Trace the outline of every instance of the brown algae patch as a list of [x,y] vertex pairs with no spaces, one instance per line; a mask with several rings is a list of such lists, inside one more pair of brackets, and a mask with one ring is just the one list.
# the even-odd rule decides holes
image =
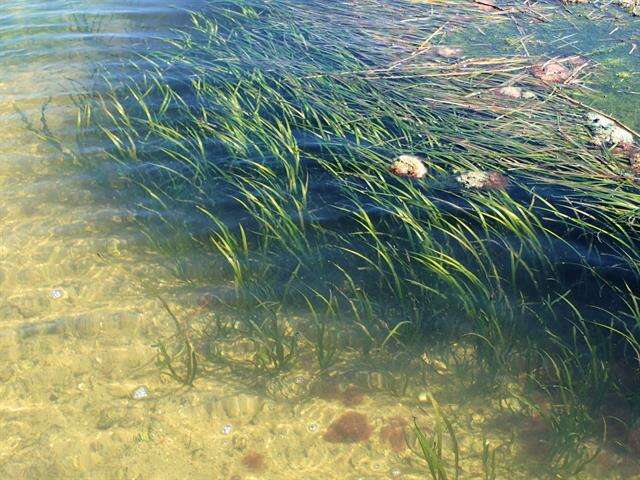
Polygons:
[[254,472],[263,472],[266,468],[266,461],[265,456],[255,451],[250,451],[243,456],[241,462],[244,467],[248,470]]
[[368,421],[367,417],[363,414],[354,411],[350,411],[343,414],[330,425],[323,437],[327,442],[334,443],[354,443],[366,441],[370,438],[373,430]]
[[380,439],[390,447],[395,452],[400,453],[406,450],[407,446],[406,440],[408,423],[403,417],[393,417],[388,419],[386,424],[380,429]]

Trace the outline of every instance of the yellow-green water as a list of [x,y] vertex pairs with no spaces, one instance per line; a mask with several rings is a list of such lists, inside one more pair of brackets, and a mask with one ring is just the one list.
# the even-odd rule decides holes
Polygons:
[[[102,179],[114,174],[110,165],[96,165],[92,170],[74,168],[63,147],[74,143],[76,117],[71,94],[90,85],[95,63],[110,59],[117,65],[152,36],[169,35],[169,27],[180,26],[185,16],[159,2],[90,2],[8,1],[0,12],[0,141],[2,155],[0,166],[0,477],[12,479],[184,479],[327,479],[429,478],[428,469],[415,450],[411,425],[414,421],[429,433],[438,422],[436,411],[425,392],[432,392],[453,422],[462,459],[460,478],[483,478],[482,457],[484,439],[507,460],[495,478],[537,478],[536,466],[545,467],[544,431],[533,419],[527,423],[514,414],[520,407],[503,392],[519,393],[519,384],[506,385],[499,395],[469,393],[456,369],[456,359],[472,354],[465,345],[447,345],[442,352],[429,352],[410,368],[420,370],[422,383],[402,389],[402,361],[390,354],[369,362],[346,355],[342,376],[326,379],[315,374],[310,360],[303,359],[293,370],[275,377],[256,379],[237,366],[253,355],[251,343],[232,337],[217,342],[214,348],[226,350],[237,363],[208,368],[189,389],[164,376],[156,363],[156,341],[173,336],[175,325],[157,297],[167,298],[179,319],[203,318],[210,290],[229,287],[196,285],[175,277],[158,253],[150,249],[132,214],[140,199],[112,195],[101,188]],[[590,467],[584,478],[639,478],[634,460],[609,451],[604,458]],[[367,416],[366,441],[351,443],[333,442],[331,424],[349,411]],[[39,125],[45,103],[47,127],[62,140],[62,152],[30,131],[24,119]],[[83,18],[100,19],[99,34],[91,31]],[[292,329],[305,322],[293,317],[289,321]],[[80,8],[88,17],[73,16]]]

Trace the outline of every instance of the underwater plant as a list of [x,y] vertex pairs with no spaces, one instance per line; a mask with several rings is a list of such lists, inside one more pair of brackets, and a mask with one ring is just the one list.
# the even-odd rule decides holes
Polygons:
[[[549,394],[560,407],[548,415],[553,466],[564,472],[578,472],[590,457],[584,442],[600,437],[601,421],[610,405],[623,404],[632,424],[640,403],[631,379],[611,375],[611,364],[637,365],[640,330],[635,299],[640,277],[640,236],[635,224],[639,198],[632,182],[614,173],[618,165],[601,149],[589,144],[589,126],[577,101],[540,83],[578,84],[587,64],[520,55],[473,56],[471,51],[424,42],[446,24],[450,11],[409,29],[396,26],[397,5],[379,13],[367,28],[351,28],[353,19],[307,5],[302,16],[296,5],[279,1],[257,7],[235,8],[227,2],[215,2],[206,13],[193,13],[191,26],[176,34],[166,50],[153,51],[136,62],[139,77],[88,100],[107,157],[116,161],[130,182],[144,194],[147,215],[163,226],[163,236],[148,228],[149,243],[175,262],[177,274],[186,281],[226,285],[234,294],[224,311],[238,320],[232,332],[252,342],[250,365],[261,376],[276,375],[312,361],[322,375],[361,362],[392,358],[397,351],[419,351],[450,339],[469,341],[475,351],[457,371],[473,372],[472,386],[490,395],[504,388],[505,378],[525,379]],[[206,343],[176,320],[175,355],[166,343],[158,343],[160,367],[173,379],[190,386],[202,371],[200,351]],[[416,433],[434,478],[446,478],[443,440]],[[371,433],[355,413],[326,433],[327,438],[367,438]],[[200,252],[207,261],[190,271],[178,260],[183,250]],[[395,394],[407,396],[420,375],[404,376]],[[513,99],[532,93],[526,109],[495,97],[498,91]],[[210,355],[206,361],[248,367],[230,356]],[[487,453],[487,475],[494,475],[494,458]],[[450,432],[445,419],[439,420],[440,438]],[[218,307],[205,301],[200,308],[205,313]],[[426,160],[401,152],[425,152]],[[487,12],[502,8],[486,1]]]
[[347,411],[331,423],[328,428],[323,437],[325,441],[332,443],[356,443],[366,441],[369,439],[372,433],[372,428],[369,424],[367,417],[363,414],[353,411]]

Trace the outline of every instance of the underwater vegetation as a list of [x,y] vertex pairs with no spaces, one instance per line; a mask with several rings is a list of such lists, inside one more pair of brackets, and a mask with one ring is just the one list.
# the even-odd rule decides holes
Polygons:
[[254,472],[258,472],[263,471],[266,467],[266,463],[265,459],[263,455],[255,451],[251,451],[243,456],[242,461],[243,466],[249,470]]
[[384,441],[388,443],[390,447],[396,452],[402,452],[407,448],[406,441],[407,430],[408,422],[404,419],[400,417],[393,417],[388,420],[388,423],[381,428],[380,433],[380,438]]
[[353,443],[365,441],[369,439],[372,433],[372,429],[368,422],[367,417],[363,414],[354,411],[350,411],[345,413],[333,422],[330,425],[323,437],[327,442],[336,443]]
[[[357,16],[345,8],[285,1],[216,1],[164,49],[140,57],[128,82],[79,101],[80,112],[107,147],[88,161],[99,162],[101,154],[117,162],[119,180],[145,193],[144,213],[136,219],[151,245],[183,282],[223,288],[200,297],[198,318],[181,318],[163,301],[177,334],[157,343],[159,367],[176,382],[197,387],[198,378],[226,367],[242,381],[284,399],[305,399],[307,376],[328,380],[325,395],[351,408],[365,402],[365,390],[385,390],[402,399],[429,389],[428,402],[438,418],[432,434],[399,418],[390,418],[378,435],[395,453],[405,451],[410,430],[432,479],[459,478],[459,450],[454,426],[434,399],[428,375],[444,379],[449,388],[500,398],[499,410],[530,435],[521,448],[540,450],[547,470],[569,476],[581,472],[604,448],[638,454],[640,412],[640,236],[637,220],[640,197],[632,162],[614,149],[639,139],[610,118],[606,135],[588,129],[587,108],[572,98],[593,66],[585,60],[540,58],[516,54],[476,57],[468,47],[446,44],[446,33],[467,27],[475,12],[497,10],[491,2],[427,5],[360,1]],[[322,438],[331,443],[357,443],[371,440],[374,431],[365,414],[349,410],[331,422]],[[484,440],[480,446],[484,478],[496,478],[496,451]],[[248,470],[263,470],[265,459],[254,451],[241,460]],[[187,263],[183,251],[199,250],[206,261]],[[425,21],[400,24],[393,19],[425,16]],[[387,373],[376,375],[374,365],[385,365]],[[355,366],[368,374],[358,380]]]

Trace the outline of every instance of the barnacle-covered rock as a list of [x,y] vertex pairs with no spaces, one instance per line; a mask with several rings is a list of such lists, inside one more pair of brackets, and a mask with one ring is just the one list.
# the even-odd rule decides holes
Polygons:
[[632,145],[634,142],[633,134],[625,129],[619,126],[612,120],[600,114],[591,112],[587,114],[586,125],[593,134],[593,143],[597,145],[609,146],[614,145]]
[[422,178],[427,174],[427,169],[422,158],[414,155],[404,154],[396,158],[389,168],[389,170],[392,174],[403,177],[416,178]]
[[528,90],[524,90],[520,87],[514,86],[505,86],[495,90],[496,95],[504,98],[521,99],[533,99],[537,97],[534,92]]
[[459,174],[454,178],[465,188],[471,189],[494,190],[500,190],[505,188],[508,184],[507,178],[498,172],[492,171],[471,171]]
[[569,79],[571,75],[571,71],[566,67],[555,61],[550,61],[542,64],[533,65],[531,69],[532,72],[535,77],[541,80],[545,83],[562,83]]
[[510,86],[507,86],[496,89],[496,95],[506,98],[510,98],[517,99],[522,98],[523,92],[520,87]]

